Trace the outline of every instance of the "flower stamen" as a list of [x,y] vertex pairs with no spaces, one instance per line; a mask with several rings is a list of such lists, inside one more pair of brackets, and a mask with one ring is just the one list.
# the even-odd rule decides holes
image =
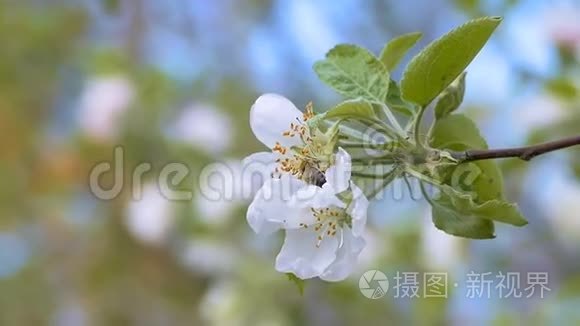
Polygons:
[[286,154],[287,150],[287,148],[282,146],[281,145],[279,142],[276,142],[274,148],[273,146],[272,151],[277,152],[278,152],[283,155]]
[[[338,228],[351,225],[351,218],[343,208],[333,207],[326,208],[318,209],[311,208],[311,212],[317,221],[310,225],[314,227],[314,231],[319,234],[317,236],[316,247],[319,248],[324,238],[336,236]],[[304,227],[305,223],[300,223],[300,226]]]
[[281,132],[283,137],[299,137],[303,144],[291,147],[284,147],[278,141],[271,150],[285,156],[285,157],[277,160],[279,172],[288,173],[310,184],[321,186],[327,181],[324,174],[331,163],[333,158],[332,147],[328,145],[327,136],[310,127],[306,122],[316,116],[315,115],[312,102],[309,102],[305,108],[301,118],[296,116],[296,122],[291,122],[289,130]]

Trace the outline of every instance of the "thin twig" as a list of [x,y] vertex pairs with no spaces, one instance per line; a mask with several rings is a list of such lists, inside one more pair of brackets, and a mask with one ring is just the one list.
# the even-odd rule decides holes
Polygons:
[[451,153],[454,158],[461,162],[466,162],[490,159],[505,158],[518,158],[525,161],[528,161],[537,156],[560,149],[571,147],[576,145],[580,145],[580,135],[575,136],[558,140],[529,146],[512,148],[480,150],[468,150],[460,152],[455,152]]

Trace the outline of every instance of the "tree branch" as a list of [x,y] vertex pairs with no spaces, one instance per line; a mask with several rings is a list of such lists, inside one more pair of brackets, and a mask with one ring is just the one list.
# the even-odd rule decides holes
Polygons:
[[469,150],[458,152],[452,152],[451,155],[460,162],[466,162],[490,159],[505,158],[518,158],[525,161],[528,161],[537,156],[546,153],[565,148],[580,145],[580,135],[530,146],[522,147],[499,149],[477,150]]

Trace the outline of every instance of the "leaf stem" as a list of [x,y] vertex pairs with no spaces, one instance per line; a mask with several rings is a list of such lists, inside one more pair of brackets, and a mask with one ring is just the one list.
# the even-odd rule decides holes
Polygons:
[[430,177],[410,168],[408,168],[404,171],[408,174],[420,180],[428,183],[435,186],[442,186],[441,182],[437,180]]
[[381,181],[381,182],[380,186],[375,188],[368,196],[369,199],[373,199],[377,194],[384,190],[384,188],[396,178],[399,174],[399,167],[396,167],[391,170],[389,174],[384,177]]
[[358,172],[352,172],[352,175],[356,177],[366,178],[377,179],[383,179],[391,177],[395,169],[394,168],[389,171],[385,173],[381,174],[364,173]]
[[413,135],[415,140],[416,145],[420,148],[423,148],[423,144],[420,138],[420,128],[424,113],[426,110],[426,106],[421,106],[419,110],[415,119]]
[[396,162],[397,158],[391,155],[387,154],[386,155],[373,157],[369,158],[370,157],[363,157],[351,158],[351,162],[354,164],[361,163],[365,165],[378,165],[375,163],[386,164],[391,164]]
[[357,140],[364,140],[364,133],[351,127],[347,126],[343,124],[340,124],[339,127],[340,132],[349,138],[351,138]]
[[420,185],[420,189],[423,196],[428,203],[432,206],[434,206],[435,205],[433,201],[430,197],[425,188],[425,184],[423,182],[419,182]]
[[528,161],[537,156],[564,148],[580,145],[580,135],[574,136],[558,140],[529,146],[509,148],[499,149],[487,149],[483,150],[479,149],[469,150],[458,152],[451,152],[452,157],[456,159],[461,163],[488,159],[509,158],[518,158],[525,161]]
[[389,143],[381,144],[358,143],[356,142],[339,142],[339,146],[343,148],[357,148],[375,150],[381,150],[388,149],[390,144]]
[[368,119],[362,119],[358,121],[369,127],[379,132],[381,132],[388,136],[391,139],[400,139],[398,140],[404,139],[404,137],[396,131],[391,130],[389,126],[383,121],[378,119],[370,118],[366,118]]
[[381,102],[381,107],[386,116],[390,123],[401,136],[404,137],[405,133],[403,129],[399,123],[396,118],[386,104],[382,103]]

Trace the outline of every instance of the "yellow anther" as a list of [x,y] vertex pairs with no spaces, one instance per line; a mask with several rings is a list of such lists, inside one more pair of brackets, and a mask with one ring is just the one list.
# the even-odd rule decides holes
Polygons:
[[306,105],[305,109],[305,113],[303,115],[303,120],[306,121],[313,117],[315,115],[313,109],[313,104],[314,103],[310,102]]

